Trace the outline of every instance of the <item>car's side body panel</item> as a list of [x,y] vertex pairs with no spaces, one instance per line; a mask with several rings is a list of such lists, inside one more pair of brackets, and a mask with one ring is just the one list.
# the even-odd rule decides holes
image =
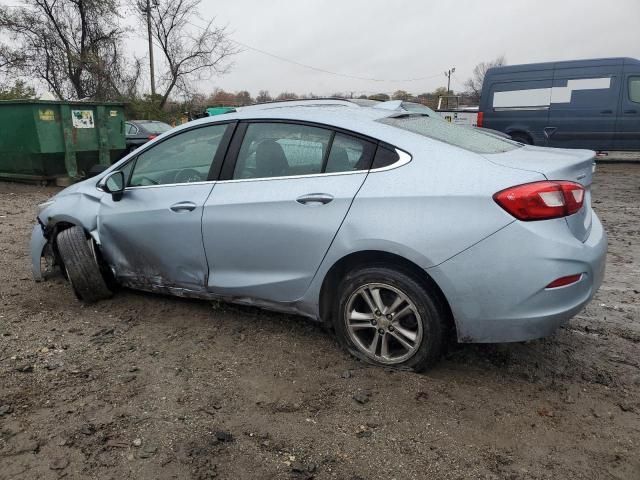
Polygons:
[[437,265],[477,243],[515,220],[497,206],[492,198],[493,193],[514,184],[543,180],[544,176],[537,172],[517,170],[492,164],[478,156],[435,141],[427,150],[418,138],[412,142],[404,142],[398,146],[414,156],[411,162],[399,168],[381,172],[371,172],[357,195],[345,220],[311,285],[301,302],[311,312],[318,312],[317,303],[325,276],[332,266],[347,255],[363,251],[381,251],[400,256],[424,269]]
[[[353,198],[367,176],[367,170],[347,174],[319,175],[300,178],[275,178],[264,180],[223,181],[218,183],[204,206],[203,237],[210,268],[208,287],[209,291],[228,296],[267,298],[277,302],[290,302],[299,299],[305,292],[350,207]],[[330,200],[326,203],[317,202],[299,203],[306,197]]]

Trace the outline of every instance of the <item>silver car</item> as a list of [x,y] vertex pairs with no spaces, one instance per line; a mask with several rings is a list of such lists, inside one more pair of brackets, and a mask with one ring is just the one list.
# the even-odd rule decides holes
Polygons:
[[44,264],[59,266],[81,301],[93,302],[110,296],[116,286],[202,299],[218,299],[302,315],[332,325],[341,344],[356,357],[376,364],[422,370],[437,360],[449,335],[461,342],[514,342],[547,336],[586,306],[603,281],[607,237],[591,206],[593,151],[536,148],[449,124],[425,114],[408,112],[392,102],[369,107],[349,107],[348,102],[306,105],[300,102],[275,108],[247,108],[237,112],[192,122],[154,139],[96,177],[75,184],[41,205],[30,246],[35,279],[43,280]]

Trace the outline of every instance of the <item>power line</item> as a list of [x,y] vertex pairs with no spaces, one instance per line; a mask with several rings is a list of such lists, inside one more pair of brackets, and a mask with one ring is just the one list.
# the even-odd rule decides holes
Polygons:
[[[435,74],[422,77],[403,79],[382,79],[355,75],[333,71],[303,63],[260,49],[235,39],[231,38],[230,40],[234,43],[242,47],[284,62],[315,71],[326,74],[347,78],[366,81],[396,83],[422,81],[438,77],[442,74]],[[205,32],[205,28],[190,21],[187,21],[185,22]]]
[[440,76],[440,74],[436,74],[427,76],[408,79],[383,79],[354,75],[345,73],[337,72],[306,64],[277,55],[249,45],[234,39],[230,40],[242,47],[243,47],[278,60],[304,68],[327,74],[353,79],[360,80],[378,82],[393,82],[397,83],[402,82],[410,82],[426,80]]

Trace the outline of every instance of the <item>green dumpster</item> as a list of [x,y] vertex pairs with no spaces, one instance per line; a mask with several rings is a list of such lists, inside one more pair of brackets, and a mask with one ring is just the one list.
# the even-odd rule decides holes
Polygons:
[[0,178],[42,181],[65,177],[78,179],[86,175],[92,167],[98,164],[108,165],[119,159],[126,147],[124,131],[124,105],[120,103],[69,102],[33,100],[0,101]]
[[236,111],[235,107],[227,107],[222,106],[218,107],[210,107],[206,108],[205,112],[206,112],[208,116],[214,116],[227,113],[234,112]]

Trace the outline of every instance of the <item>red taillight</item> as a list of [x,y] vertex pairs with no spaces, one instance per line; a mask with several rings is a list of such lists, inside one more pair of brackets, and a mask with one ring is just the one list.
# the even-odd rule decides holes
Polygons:
[[555,288],[566,286],[577,282],[582,278],[582,273],[573,275],[562,277],[555,280],[545,287],[546,289]]
[[477,115],[477,127],[483,127],[484,115],[485,114],[481,111],[479,111]]
[[152,140],[158,136],[154,134],[152,134],[148,136],[148,139],[149,141]]
[[584,199],[584,187],[577,183],[566,181],[541,181],[512,187],[496,193],[493,198],[506,211],[518,219],[526,221],[543,220],[568,216],[578,212],[583,205]]

